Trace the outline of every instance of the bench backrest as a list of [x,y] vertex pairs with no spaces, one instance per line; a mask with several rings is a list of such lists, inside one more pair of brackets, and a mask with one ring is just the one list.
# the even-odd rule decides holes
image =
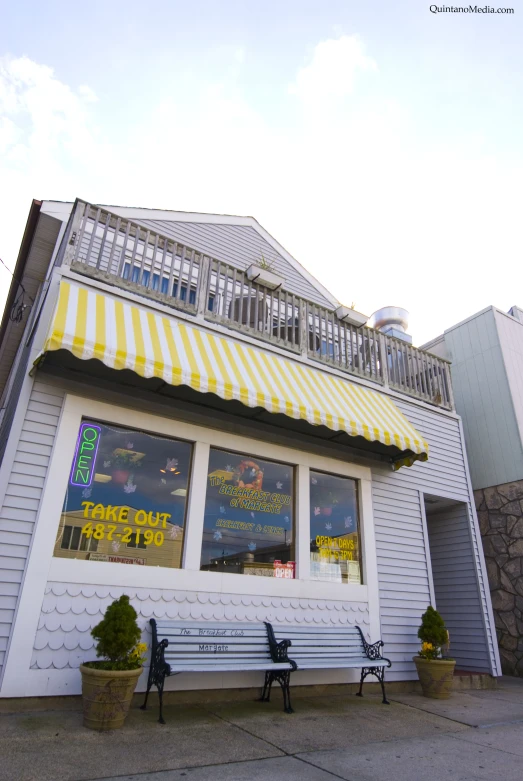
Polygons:
[[178,621],[158,620],[157,625],[158,642],[165,638],[170,642],[164,653],[165,661],[170,664],[182,664],[186,662],[192,665],[215,666],[217,670],[222,666],[238,663],[238,667],[246,667],[261,662],[270,662],[271,658],[266,628],[263,623],[233,623],[201,621]]
[[306,661],[333,659],[348,661],[352,659],[360,659],[365,656],[365,650],[358,627],[345,627],[325,626],[320,627],[302,626],[273,626],[274,634],[278,642],[284,639],[289,639],[293,645],[287,649],[288,657],[296,662],[298,666]]

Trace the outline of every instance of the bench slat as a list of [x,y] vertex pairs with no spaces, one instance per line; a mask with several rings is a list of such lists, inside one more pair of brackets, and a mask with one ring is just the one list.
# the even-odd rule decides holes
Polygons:
[[309,645],[320,646],[323,648],[334,648],[343,646],[343,648],[363,648],[361,641],[337,639],[338,640],[325,640],[321,637],[315,637],[314,639],[307,637],[300,637],[296,637],[289,638],[293,648],[300,648],[303,646],[311,646]]
[[264,625],[247,623],[208,622],[204,621],[199,622],[195,621],[157,621],[157,629],[159,634],[165,631],[175,633],[175,630],[184,630],[190,632],[194,632],[202,630],[208,633],[215,631],[221,633],[230,633],[236,636],[242,636],[253,635],[262,637],[266,637],[266,629]]
[[164,657],[166,661],[175,660],[195,660],[203,659],[208,661],[213,660],[217,665],[225,661],[237,660],[238,664],[249,661],[267,664],[272,664],[272,658],[268,655],[262,655],[254,653],[241,655],[230,653],[222,653],[218,654],[210,653],[188,654],[181,653],[171,654],[165,653]]
[[311,669],[330,669],[353,668],[359,669],[363,667],[387,667],[387,662],[380,660],[376,660],[372,661],[365,657],[358,660],[356,659],[349,662],[337,662],[334,660],[320,660],[308,663],[305,661],[302,663],[298,663],[298,670]]
[[319,634],[322,637],[352,637],[360,640],[360,634],[356,628],[352,628],[336,629],[335,627],[291,626],[273,626],[274,631],[278,634],[286,632],[288,637],[295,634],[311,635],[316,638]]
[[[177,649],[180,653],[187,652],[199,653],[207,651],[213,653],[227,652],[232,652],[233,649],[240,654],[255,650],[260,656],[264,651],[266,655],[270,655],[268,641],[257,644],[242,644],[231,642],[229,638],[225,638],[223,642],[209,642],[208,638],[203,638],[195,642],[192,638],[192,642],[183,642],[173,643],[169,642],[168,648],[172,650]],[[187,641],[191,638],[185,638]]]
[[231,671],[236,672],[265,671],[268,669],[273,670],[290,670],[292,665],[285,663],[276,663],[269,666],[261,664],[243,665],[239,668],[237,664],[231,663],[221,666],[219,668],[209,665],[199,665],[189,662],[180,666],[170,664],[171,669],[171,673],[176,672],[224,672]]
[[297,659],[310,656],[333,657],[343,656],[348,658],[361,657],[365,655],[365,654],[362,648],[350,650],[340,647],[333,649],[309,648],[299,649],[293,650],[291,646],[287,655],[297,660]]

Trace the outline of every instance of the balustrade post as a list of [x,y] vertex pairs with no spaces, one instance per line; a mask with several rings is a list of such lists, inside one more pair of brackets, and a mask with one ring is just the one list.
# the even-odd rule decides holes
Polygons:
[[203,318],[207,309],[208,292],[211,264],[210,257],[201,255],[200,261],[198,279],[197,306],[197,315],[199,318]]
[[380,364],[381,374],[384,385],[385,388],[389,388],[388,357],[387,342],[385,335],[383,333],[379,333],[378,336],[379,348]]
[[299,340],[300,352],[302,356],[307,357],[308,355],[308,334],[307,311],[305,300],[300,299],[299,304]]
[[74,207],[74,211],[69,229],[64,239],[65,243],[65,250],[60,264],[70,266],[74,260],[76,254],[81,223],[84,215],[89,208],[89,205],[81,201],[77,201]]
[[451,363],[444,363],[447,386],[448,390],[449,400],[450,407],[453,412],[456,408],[455,403],[452,384],[451,367]]

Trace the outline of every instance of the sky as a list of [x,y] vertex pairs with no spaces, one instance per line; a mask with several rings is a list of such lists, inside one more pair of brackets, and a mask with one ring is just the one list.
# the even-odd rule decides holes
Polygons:
[[[430,3],[419,0],[359,0],[233,0],[207,1],[151,0],[145,5],[132,0],[76,4],[57,0],[0,2],[0,258],[13,271],[32,199],[73,200],[78,197],[95,203],[253,216],[339,300],[368,315],[385,304],[408,308],[414,344],[421,344],[491,303],[506,311],[514,304],[523,306],[521,232],[523,164],[523,0],[492,0],[491,8],[512,7],[515,14],[430,12]],[[0,308],[7,294],[11,276],[0,265]]]

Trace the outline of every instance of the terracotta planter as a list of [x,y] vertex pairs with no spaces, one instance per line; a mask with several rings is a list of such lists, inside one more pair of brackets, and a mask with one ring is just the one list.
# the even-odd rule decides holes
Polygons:
[[84,726],[96,730],[107,730],[121,728],[129,711],[130,705],[142,668],[126,671],[114,671],[102,670],[81,665]]
[[455,660],[440,659],[430,660],[416,656],[412,658],[415,663],[422,689],[423,695],[430,698],[441,699],[447,699],[450,697],[452,690],[454,669],[456,664]]
[[114,470],[112,474],[112,479],[113,483],[120,484],[125,484],[129,478],[130,472],[129,470]]

